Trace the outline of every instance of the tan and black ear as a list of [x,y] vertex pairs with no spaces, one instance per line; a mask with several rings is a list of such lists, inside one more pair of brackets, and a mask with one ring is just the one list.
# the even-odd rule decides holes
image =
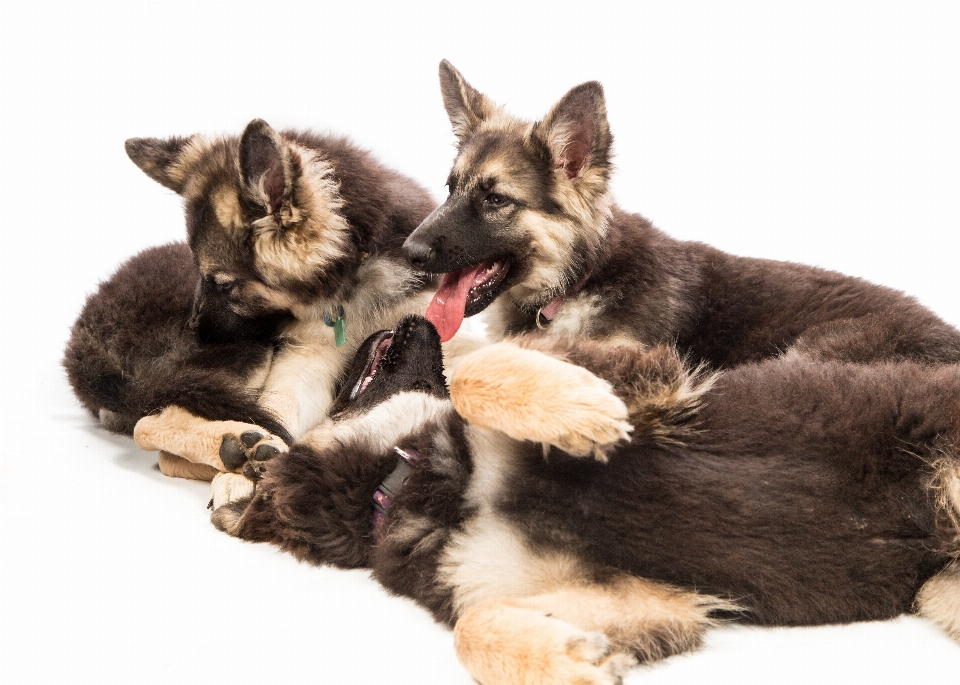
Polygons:
[[130,138],[125,143],[125,150],[130,159],[148,176],[162,185],[180,194],[184,188],[187,176],[186,171],[179,163],[185,149],[193,137],[174,137],[169,139],[147,138]]
[[568,92],[535,127],[534,134],[544,142],[549,150],[556,168],[562,168],[569,180],[580,177],[591,168],[606,167],[609,163],[612,140],[607,120],[605,100],[601,83],[592,81],[575,87]]
[[285,204],[290,205],[293,186],[293,175],[289,151],[286,144],[277,132],[261,119],[250,121],[240,139],[238,164],[242,183],[250,198],[263,205],[269,214],[277,215]]
[[442,60],[439,67],[439,74],[442,98],[444,105],[453,128],[454,133],[461,142],[475,131],[479,124],[491,116],[496,110],[495,103],[471,86],[448,60]]

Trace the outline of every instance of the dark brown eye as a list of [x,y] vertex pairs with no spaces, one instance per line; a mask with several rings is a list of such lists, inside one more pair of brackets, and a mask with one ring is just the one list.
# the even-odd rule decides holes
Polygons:
[[230,294],[235,288],[238,282],[234,280],[227,280],[229,281],[215,282],[215,287],[218,292],[225,294]]
[[508,202],[507,198],[497,193],[490,193],[484,198],[484,203],[491,207],[498,208],[505,206]]

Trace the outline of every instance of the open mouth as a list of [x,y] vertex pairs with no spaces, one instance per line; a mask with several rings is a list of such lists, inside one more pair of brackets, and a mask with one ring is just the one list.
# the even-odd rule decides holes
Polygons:
[[384,331],[373,347],[365,370],[351,392],[350,398],[352,400],[365,391],[376,375],[384,356],[389,349],[392,343],[393,335],[393,331]]
[[487,260],[462,270],[445,274],[443,280],[427,310],[425,316],[437,329],[442,342],[446,342],[456,334],[465,316],[471,316],[485,309],[496,297],[500,286],[510,270],[510,263],[505,257]]

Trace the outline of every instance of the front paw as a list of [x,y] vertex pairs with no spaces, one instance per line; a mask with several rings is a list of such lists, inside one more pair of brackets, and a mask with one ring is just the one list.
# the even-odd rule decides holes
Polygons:
[[232,432],[223,434],[219,450],[220,459],[227,470],[233,472],[238,472],[253,480],[259,479],[265,470],[265,462],[277,455],[287,451],[287,446],[280,438],[257,430],[248,430],[238,434]]
[[234,473],[219,473],[213,480],[211,484],[211,497],[209,506],[212,510],[211,521],[216,528],[231,535],[236,535],[243,514],[249,505],[256,491],[256,483],[242,474]]
[[606,461],[606,452],[620,441],[628,439],[633,427],[627,422],[628,412],[624,402],[614,394],[610,384],[585,369],[534,350],[524,349],[506,341],[484,348],[464,359],[453,376],[451,383],[451,397],[456,410],[471,423],[483,428],[499,430],[515,439],[539,442],[555,446],[577,456],[592,455],[602,461]]

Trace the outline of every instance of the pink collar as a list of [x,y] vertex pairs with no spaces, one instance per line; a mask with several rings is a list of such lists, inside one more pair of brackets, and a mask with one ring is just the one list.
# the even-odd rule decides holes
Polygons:
[[387,516],[393,499],[399,491],[403,483],[414,470],[412,464],[419,460],[420,456],[416,450],[410,449],[404,450],[398,447],[394,447],[394,451],[401,457],[393,471],[379,485],[373,496],[374,511],[373,522],[374,539],[377,544],[381,543],[385,537]]
[[580,281],[572,288],[565,293],[556,297],[552,301],[537,311],[535,321],[538,328],[545,330],[556,316],[560,309],[566,298],[574,295],[580,292],[592,274],[592,271],[588,271]]

